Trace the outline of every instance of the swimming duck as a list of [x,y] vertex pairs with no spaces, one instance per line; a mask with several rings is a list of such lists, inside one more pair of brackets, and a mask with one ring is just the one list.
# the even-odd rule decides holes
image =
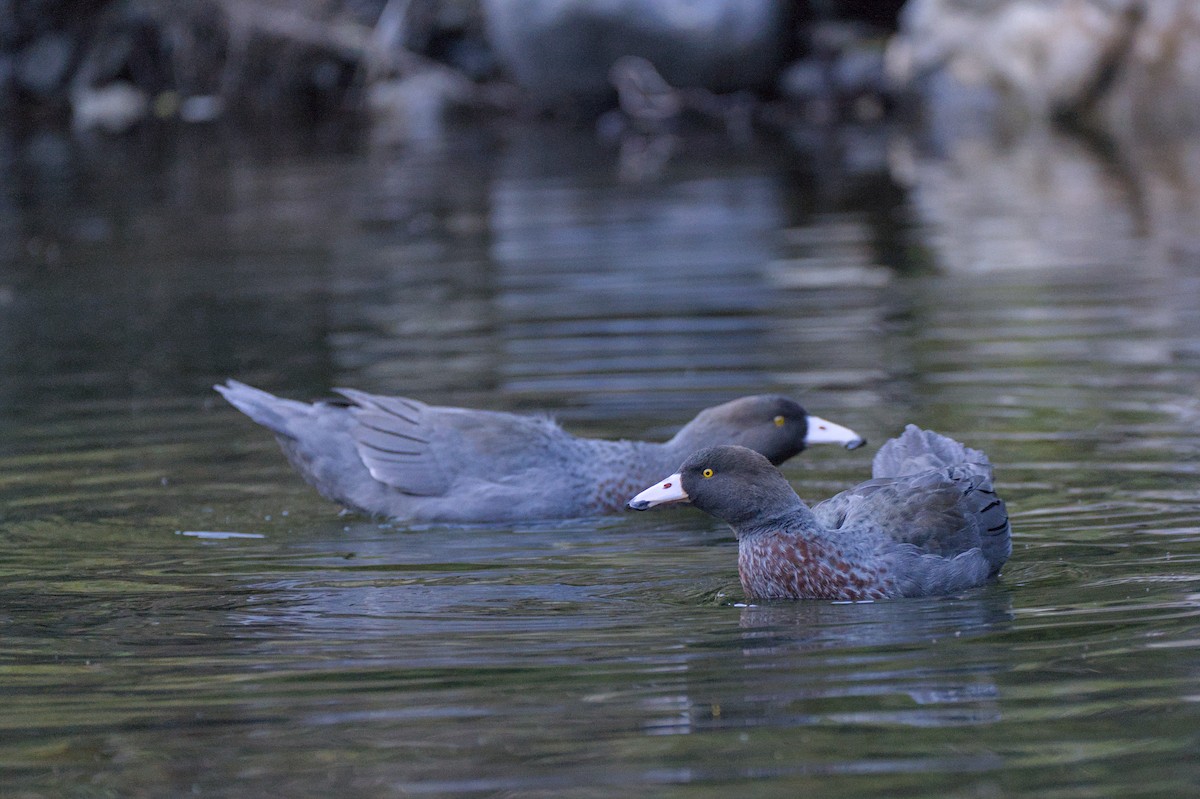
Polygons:
[[774,465],[760,454],[744,447],[724,445],[705,448],[689,456],[677,472],[635,496],[627,505],[634,510],[685,502],[731,525],[739,544],[739,576],[746,595],[753,599],[823,599],[864,600],[949,594],[979,585],[996,575],[1011,554],[1011,529],[1005,505],[995,492],[988,457],[945,436],[909,425],[902,435],[885,443],[874,458],[872,479],[809,508]]
[[747,396],[702,411],[668,441],[662,443],[577,438],[546,417],[431,405],[410,398],[375,395],[352,389],[337,389],[344,399],[311,403],[297,403],[233,380],[213,387],[238,409],[273,432],[291,463],[323,496],[356,511],[408,521],[478,523],[577,517],[621,511],[629,495],[680,462],[687,454],[711,444],[736,443],[761,452],[770,463],[782,463],[814,443],[836,443],[852,449],[866,443],[856,432],[807,413],[798,403],[778,395]]

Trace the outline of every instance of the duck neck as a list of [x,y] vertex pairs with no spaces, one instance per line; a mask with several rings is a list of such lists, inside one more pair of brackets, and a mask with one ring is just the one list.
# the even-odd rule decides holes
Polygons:
[[817,529],[816,518],[809,507],[794,493],[790,498],[774,497],[774,503],[769,499],[755,499],[754,511],[742,519],[727,519],[738,540],[748,539],[769,532],[775,532],[785,526],[800,536],[806,536],[809,530]]

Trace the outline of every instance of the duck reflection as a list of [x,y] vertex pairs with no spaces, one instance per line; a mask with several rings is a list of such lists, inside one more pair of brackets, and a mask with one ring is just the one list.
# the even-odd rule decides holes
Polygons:
[[647,731],[654,734],[683,734],[721,728],[787,727],[838,724],[926,727],[954,727],[996,723],[1001,719],[996,675],[1004,669],[1003,649],[980,640],[1010,630],[1014,618],[1010,595],[1001,585],[948,600],[909,600],[871,603],[777,602],[741,607],[739,620],[740,676],[713,681],[711,672],[693,663],[677,692],[659,695],[646,703]]

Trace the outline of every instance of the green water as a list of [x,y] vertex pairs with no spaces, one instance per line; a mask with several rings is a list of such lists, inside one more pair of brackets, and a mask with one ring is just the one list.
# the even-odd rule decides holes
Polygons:
[[[53,137],[7,137],[0,167],[0,656],[0,793],[6,797],[211,796],[960,796],[1118,797],[1191,795],[1198,781],[1200,610],[1200,249],[1174,239],[1169,215],[1188,216],[1184,189],[1128,191],[1097,156],[1060,142],[1061,150],[922,154],[902,170],[892,157],[856,161],[774,142],[738,149],[718,139],[679,142],[669,162],[637,169],[587,134],[521,130],[459,137],[441,151],[376,150],[349,136],[248,147],[208,136],[73,145]],[[873,446],[915,421],[989,452],[1014,521],[1014,555],[999,582],[958,598],[855,605],[809,602],[743,606],[730,533],[692,510],[512,527],[406,527],[339,513],[292,474],[270,438],[208,389],[228,376],[305,399],[341,384],[440,403],[554,413],[571,430],[599,436],[665,437],[702,407],[745,393],[780,391],[873,440],[865,450],[812,449],[785,467],[803,497],[817,500],[867,476]],[[1070,167],[1072,183],[1037,194],[1042,162]]]

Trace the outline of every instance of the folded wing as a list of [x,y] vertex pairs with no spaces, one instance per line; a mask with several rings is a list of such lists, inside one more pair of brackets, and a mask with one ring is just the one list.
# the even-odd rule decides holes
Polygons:
[[383,397],[352,389],[336,389],[354,404],[349,410],[355,421],[351,433],[359,456],[375,479],[405,493],[421,496],[439,496],[447,493],[452,481],[451,476],[438,458],[433,442],[437,431],[432,423],[430,408],[425,403],[401,397]]

